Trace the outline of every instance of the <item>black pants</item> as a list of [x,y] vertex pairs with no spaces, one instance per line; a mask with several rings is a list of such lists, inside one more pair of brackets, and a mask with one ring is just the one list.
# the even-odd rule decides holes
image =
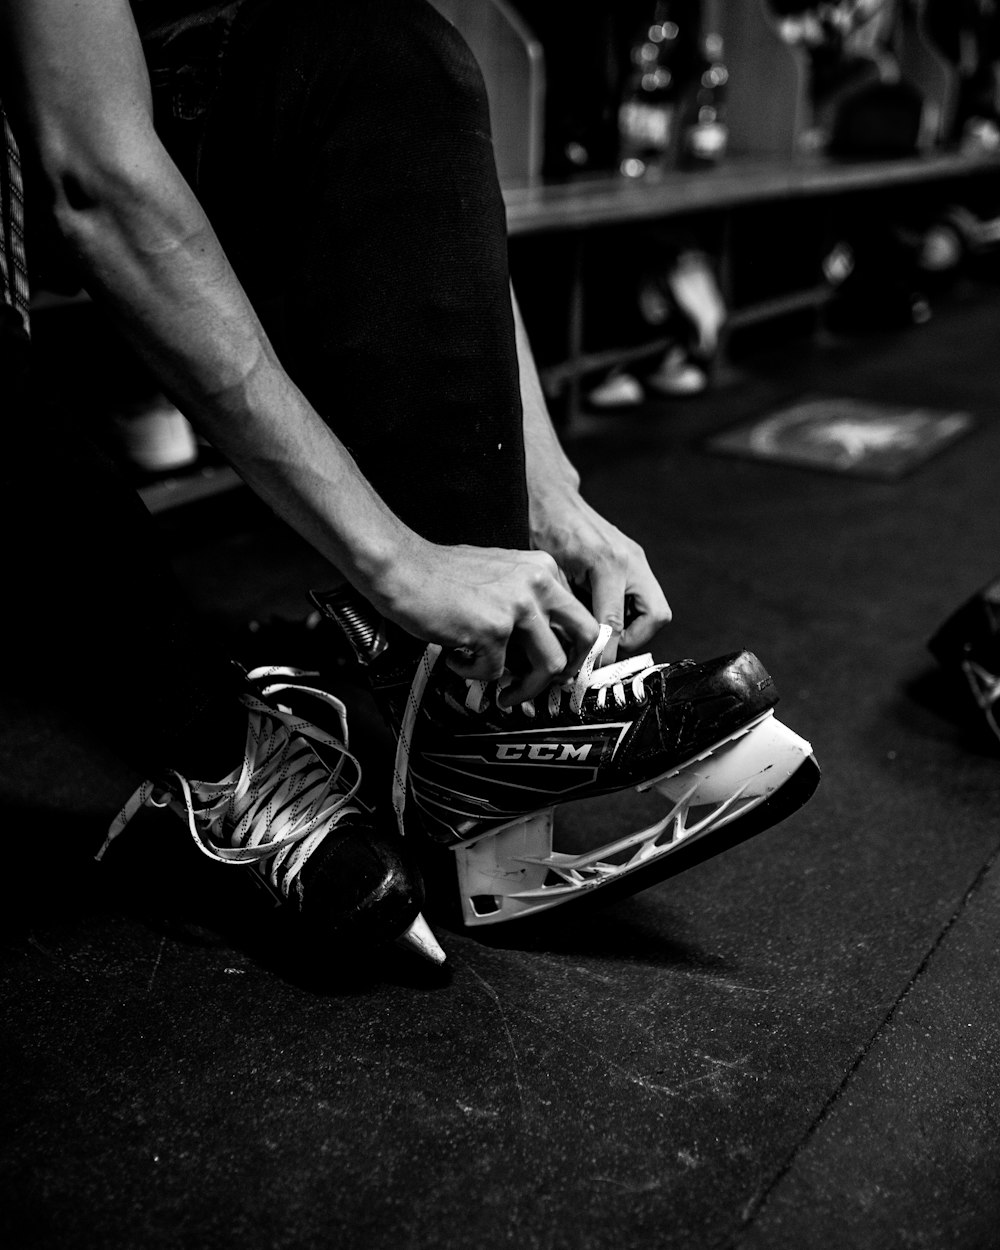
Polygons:
[[[177,149],[239,275],[291,374],[349,448],[386,503],[410,526],[436,542],[527,547],[528,538],[517,364],[507,282],[506,235],[481,76],[462,40],[431,6],[411,0],[247,0],[220,50],[220,74],[180,132],[197,140]],[[52,630],[31,627],[32,642],[63,667],[54,686],[72,698],[88,697],[113,739],[142,772],[171,764],[203,777],[215,769],[222,740],[238,755],[230,665],[209,649],[167,572],[144,508],[101,453],[84,445],[74,425],[41,411],[29,393],[20,394],[9,424],[20,444],[7,461],[5,507],[27,536],[11,579]],[[49,485],[43,498],[23,465],[38,464]],[[154,80],[170,93],[171,65],[153,65]],[[6,335],[10,361],[23,354],[16,335]]]
[[431,540],[525,548],[528,542],[518,374],[509,297],[505,216],[496,176],[484,86],[469,49],[447,21],[422,0],[249,0],[225,52],[222,80],[209,111],[196,179],[200,197],[285,366],[358,461],[364,475],[402,520]]

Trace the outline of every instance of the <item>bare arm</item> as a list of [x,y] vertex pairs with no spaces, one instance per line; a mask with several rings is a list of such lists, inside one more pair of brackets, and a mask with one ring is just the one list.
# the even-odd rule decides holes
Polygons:
[[527,334],[516,300],[512,294],[519,361],[531,527],[535,547],[551,554],[569,581],[588,590],[595,619],[611,625],[616,632],[604,655],[606,664],[616,659],[618,645],[633,652],[648,643],[663,624],[671,620],[671,611],[658,582],[651,571],[642,548],[595,511],[579,494],[580,478],[560,444],[550,419]]
[[281,367],[199,203],[154,133],[148,75],[127,0],[0,0],[0,35],[9,52],[5,69],[22,138],[42,170],[58,227],[82,265],[90,292],[109,308],[168,394],[269,505],[390,617],[421,638],[471,650],[476,658],[466,669],[477,677],[498,675],[510,634],[517,632],[533,668],[513,694],[535,694],[567,661],[551,625],[558,626],[573,657],[596,635],[596,624],[560,586],[556,568],[540,554],[430,545],[404,526],[378,497],[344,448]]
[[4,5],[4,15],[19,62],[22,112],[53,199],[53,211],[61,232],[78,256],[92,293],[106,304],[173,399],[273,508],[309,537],[348,577],[377,581],[405,538],[402,527],[379,502],[348,456],[282,370],[200,206],[153,132],[151,102],[143,57],[126,0],[90,0],[84,5],[55,0]]

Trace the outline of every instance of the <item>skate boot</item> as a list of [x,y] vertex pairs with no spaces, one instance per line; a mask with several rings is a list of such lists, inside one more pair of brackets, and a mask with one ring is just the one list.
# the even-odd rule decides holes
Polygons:
[[[587,899],[634,893],[733,845],[783,819],[810,798],[820,774],[809,744],[772,717],[776,696],[771,678],[754,655],[744,651],[704,663],[656,664],[648,654],[595,668],[611,633],[604,627],[574,681],[507,710],[497,700],[506,683],[464,680],[440,662],[441,648],[425,647],[384,622],[351,591],[311,595],[316,606],[345,630],[369,676],[374,694],[397,736],[393,803],[401,832],[450,848],[457,875],[463,922],[469,926],[497,924]],[[554,844],[555,809],[568,801],[616,793],[629,788],[658,791],[669,803],[665,816],[650,827],[585,853],[561,853]]]
[[996,740],[1000,741],[1000,729],[997,718],[997,706],[1000,699],[1000,578],[997,578],[973,595],[944,622],[928,642],[928,648],[944,669],[956,676],[968,691],[976,713]]
[[[185,823],[198,850],[220,864],[248,867],[277,903],[290,909],[309,936],[325,946],[334,944],[362,951],[396,940],[437,964],[446,958],[419,912],[423,902],[423,883],[394,831],[389,837],[376,832],[369,813],[354,799],[361,779],[359,763],[348,749],[345,706],[335,696],[300,682],[307,675],[294,669],[260,668],[247,674],[248,690],[240,699],[248,714],[244,758],[238,767],[218,781],[193,780],[173,770],[156,781],[145,781],[127,802],[110,827],[98,860],[143,808],[166,808]],[[340,727],[337,736],[274,701],[283,691],[316,699]]]

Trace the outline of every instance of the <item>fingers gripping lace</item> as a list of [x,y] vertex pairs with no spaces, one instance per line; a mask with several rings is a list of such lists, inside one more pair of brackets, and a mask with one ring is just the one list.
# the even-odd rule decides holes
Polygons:
[[[360,785],[361,767],[346,746],[346,710],[340,701],[325,692],[297,684],[272,682],[261,689],[266,695],[293,688],[321,699],[338,714],[343,740],[282,708],[265,703],[248,693],[241,699],[249,714],[243,763],[218,782],[192,781],[172,769],[167,783],[143,782],[117,816],[97,857],[101,856],[143,806],[169,807],[185,820],[195,845],[207,856],[222,863],[258,863],[278,891],[286,897],[308,859],[336,823],[353,808],[348,806]],[[322,761],[312,746],[313,741],[330,749],[340,758],[333,770]],[[277,675],[304,676],[296,670],[266,669],[249,674],[258,681]],[[347,762],[352,765],[354,780],[349,786],[340,785],[340,776]]]
[[[582,709],[584,698],[589,691],[597,691],[597,707],[605,707],[609,689],[618,706],[624,706],[628,702],[624,684],[628,681],[632,697],[642,700],[645,696],[644,679],[662,666],[653,663],[651,654],[647,653],[616,662],[599,668],[595,667],[612,635],[612,627],[606,624],[601,626],[599,633],[576,675],[561,685],[551,685],[545,696],[548,713],[554,717],[561,709],[564,691],[569,693],[569,705],[573,713],[579,715]],[[491,683],[471,679],[465,707],[474,712],[481,712]],[[506,711],[499,702],[499,695],[514,679],[508,675],[495,684],[495,698],[502,711]],[[537,705],[530,700],[520,703],[521,712],[530,717],[537,715]]]

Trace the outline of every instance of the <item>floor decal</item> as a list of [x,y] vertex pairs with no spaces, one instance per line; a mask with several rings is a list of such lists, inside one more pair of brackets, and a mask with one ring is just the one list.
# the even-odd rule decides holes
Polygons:
[[895,480],[905,475],[973,429],[974,420],[971,414],[883,404],[843,397],[808,396],[775,411],[712,436],[704,445],[710,451],[876,479]]

